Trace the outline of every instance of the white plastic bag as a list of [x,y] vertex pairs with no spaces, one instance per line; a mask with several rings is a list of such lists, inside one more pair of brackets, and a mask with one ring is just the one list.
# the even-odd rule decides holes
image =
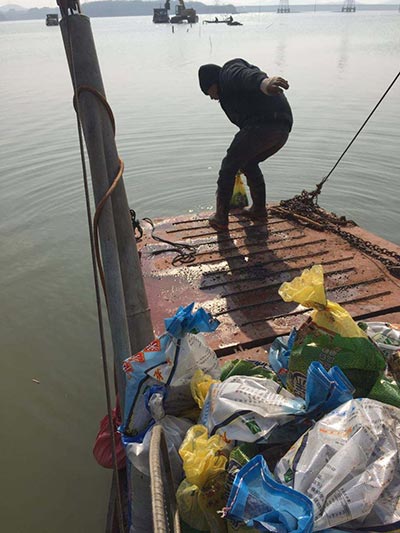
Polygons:
[[191,380],[196,370],[201,369],[204,373],[209,375],[216,379],[220,377],[220,369],[217,356],[214,351],[208,346],[203,333],[192,334],[187,332],[181,340],[171,336],[165,352],[165,362],[146,371],[148,376],[169,385],[169,392],[165,402],[166,410],[169,414],[178,415],[192,406],[196,405],[193,398],[190,387]]
[[201,416],[201,423],[207,427],[210,435],[217,433],[224,435],[230,440],[237,440],[245,442],[254,442],[262,438],[267,438],[276,427],[284,424],[292,419],[293,415],[305,412],[305,401],[294,396],[279,384],[270,379],[246,376],[233,376],[220,383],[211,385]]
[[393,531],[399,528],[400,516],[400,467],[399,463],[400,441],[400,409],[369,399],[358,399],[347,402],[324,417],[308,432],[302,436],[283,458],[278,463],[275,469],[275,476],[278,481],[310,497],[314,507],[314,532],[337,526],[356,530],[360,528],[370,531],[375,531],[375,527],[387,526],[384,531]]
[[400,328],[389,323],[381,322],[368,322],[364,323],[360,323],[364,327],[367,334],[376,344],[383,353],[387,356],[391,355],[392,353],[400,350]]
[[[177,488],[183,477],[182,461],[179,455],[178,451],[188,430],[193,424],[190,420],[179,418],[173,416],[165,415],[163,404],[163,394],[156,393],[152,395],[149,401],[149,406],[151,414],[156,423],[161,425],[163,428],[167,446],[173,479]],[[142,442],[131,442],[126,445],[126,452],[127,456],[135,468],[140,472],[148,476],[150,475],[149,466],[149,452],[151,435],[153,426],[145,434]]]
[[193,313],[194,303],[184,308],[180,307],[173,317],[165,320],[166,331],[147,346],[141,351],[126,359],[122,364],[127,378],[126,387],[124,421],[122,427],[122,431],[126,437],[137,437],[138,441],[142,440],[151,420],[150,414],[145,406],[145,392],[148,388],[161,383],[167,386],[169,392],[166,402],[166,412],[171,415],[180,415],[183,410],[195,405],[190,389],[190,381],[197,367],[215,378],[219,378],[220,371],[217,357],[215,353],[207,344],[201,332],[213,332],[220,323],[202,308]]

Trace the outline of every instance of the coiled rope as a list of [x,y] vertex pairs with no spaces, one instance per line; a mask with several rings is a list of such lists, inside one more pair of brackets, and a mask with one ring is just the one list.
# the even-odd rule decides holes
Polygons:
[[166,239],[162,238],[155,234],[155,226],[153,222],[150,218],[144,217],[146,218],[141,219],[145,221],[152,227],[151,234],[153,239],[159,242],[165,243],[171,246],[171,248],[154,251],[151,254],[156,255],[162,253],[174,251],[178,254],[173,258],[172,263],[174,266],[178,264],[187,264],[191,263],[195,261],[196,257],[197,246],[178,242],[170,241]]

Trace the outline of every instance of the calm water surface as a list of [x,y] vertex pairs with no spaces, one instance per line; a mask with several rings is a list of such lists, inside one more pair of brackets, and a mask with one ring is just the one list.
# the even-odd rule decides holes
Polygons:
[[[105,406],[88,240],[75,119],[71,104],[72,90],[59,28],[46,28],[43,21],[0,23],[0,47],[2,124],[0,138],[1,319],[0,324],[1,361],[2,467],[1,527],[6,533],[82,533],[103,531],[110,475],[95,464],[90,451]],[[212,208],[218,165],[235,130],[216,104],[203,96],[197,85],[197,68],[204,62],[222,63],[237,56],[259,65],[271,75],[280,74],[290,80],[288,95],[296,122],[287,146],[265,165],[269,200],[275,201],[312,187],[326,175],[399,70],[400,14],[394,12],[318,13],[240,15],[243,27],[207,26],[179,27],[153,26],[150,16],[91,20],[108,99],[116,116],[118,149],[126,164],[125,181],[130,203],[140,217],[169,215]],[[320,205],[356,220],[361,226],[399,244],[398,220],[400,152],[399,147],[400,83],[395,85],[324,188]]]

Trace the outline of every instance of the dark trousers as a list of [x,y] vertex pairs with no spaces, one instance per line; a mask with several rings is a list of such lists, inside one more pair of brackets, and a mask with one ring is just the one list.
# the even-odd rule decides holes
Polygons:
[[240,170],[245,174],[252,198],[253,202],[265,205],[266,201],[265,184],[263,175],[259,167],[259,163],[270,157],[281,149],[285,144],[289,135],[289,127],[284,123],[280,123],[274,122],[244,127],[236,134],[222,162],[219,174],[217,195],[219,200],[223,205],[225,209],[229,209],[229,204],[233,191],[236,173]]

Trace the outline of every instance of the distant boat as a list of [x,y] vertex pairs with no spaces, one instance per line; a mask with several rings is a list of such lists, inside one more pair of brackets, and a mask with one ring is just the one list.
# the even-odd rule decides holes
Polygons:
[[46,26],[57,26],[59,25],[58,14],[47,14],[46,17]]
[[164,6],[164,8],[154,8],[153,11],[153,23],[170,23],[170,18],[167,10]]
[[212,23],[219,24],[226,24],[230,26],[238,26],[243,24],[237,21],[234,21],[232,17],[229,17],[226,19],[221,20],[216,17],[214,18],[216,19],[208,20],[204,20],[203,23],[210,24],[214,24]]
[[210,20],[204,20],[203,23],[212,24],[212,23],[219,24],[226,23],[226,20],[219,20],[217,17],[216,19]]

